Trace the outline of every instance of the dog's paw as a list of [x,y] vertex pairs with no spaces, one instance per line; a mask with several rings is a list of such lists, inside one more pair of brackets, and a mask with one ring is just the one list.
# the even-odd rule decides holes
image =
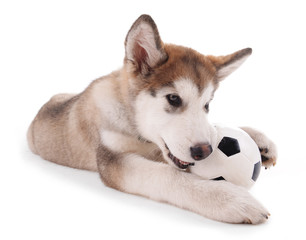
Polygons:
[[260,203],[247,192],[247,194],[243,194],[236,196],[236,198],[235,202],[233,202],[231,207],[233,208],[234,213],[232,214],[233,222],[236,223],[258,224],[259,224],[263,223],[269,219],[270,213]]
[[[277,153],[276,148],[273,142],[271,142],[270,147],[259,148],[261,154],[262,164],[266,169],[272,167],[270,166],[275,166],[275,165],[277,161]],[[271,146],[272,143],[272,148]]]
[[246,127],[242,127],[242,129],[250,135],[250,136],[255,142],[257,144],[261,154],[262,164],[266,169],[272,167],[270,166],[275,166],[275,165],[277,161],[277,148],[273,141],[268,138],[265,134],[252,128]]
[[263,223],[268,220],[270,215],[268,211],[253,197],[251,195],[247,190],[241,187],[236,186],[227,182],[219,182],[222,190],[218,193],[224,195],[215,202],[221,205],[219,219],[217,220],[229,223],[238,223],[255,224],[259,224]]

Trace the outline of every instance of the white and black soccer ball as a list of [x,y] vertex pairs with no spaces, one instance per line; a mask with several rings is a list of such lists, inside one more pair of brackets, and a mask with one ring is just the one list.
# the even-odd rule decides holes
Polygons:
[[215,146],[212,146],[213,152],[204,160],[196,162],[194,166],[190,168],[190,171],[200,176],[204,179],[211,180],[225,180],[248,189],[252,187],[259,175],[261,167],[261,156],[257,145],[249,135],[241,129],[216,125],[217,135],[217,140]]

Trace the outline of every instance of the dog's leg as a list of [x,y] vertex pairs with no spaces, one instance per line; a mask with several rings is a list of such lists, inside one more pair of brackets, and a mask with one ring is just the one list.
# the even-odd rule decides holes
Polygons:
[[275,165],[277,160],[277,150],[276,146],[273,141],[268,138],[265,134],[259,131],[249,127],[241,127],[241,129],[248,133],[258,146],[261,153],[262,163],[264,167],[268,168]]
[[211,219],[231,223],[250,223],[257,224],[263,222],[267,219],[269,214],[265,208],[244,189],[224,181],[212,181],[204,180],[192,174],[177,170],[169,165],[163,163],[151,161],[135,154],[115,154],[109,151],[104,147],[100,147],[97,154],[99,172],[102,180],[106,185],[127,193],[138,195],[161,202],[166,202],[184,209],[190,210]]

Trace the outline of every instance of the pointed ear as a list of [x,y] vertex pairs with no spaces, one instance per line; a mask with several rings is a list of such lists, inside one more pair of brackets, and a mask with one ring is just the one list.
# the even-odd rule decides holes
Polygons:
[[134,23],[128,33],[125,42],[125,59],[132,62],[134,66],[134,70],[144,75],[149,74],[152,69],[162,63],[167,59],[167,55],[164,49],[163,44],[160,38],[158,30],[156,25],[152,18],[148,15],[141,15]]
[[229,55],[216,57],[214,56],[209,56],[210,59],[217,69],[217,77],[218,81],[221,81],[237,69],[252,53],[252,49],[250,48],[246,48]]

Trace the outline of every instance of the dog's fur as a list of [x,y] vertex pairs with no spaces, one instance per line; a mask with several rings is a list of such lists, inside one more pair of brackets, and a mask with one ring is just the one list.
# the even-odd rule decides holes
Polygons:
[[[207,120],[208,106],[220,81],[240,66],[252,52],[250,48],[244,49],[229,55],[217,57],[213,56],[205,56],[191,49],[175,45],[165,44],[161,41],[156,25],[150,16],[142,15],[135,22],[128,33],[125,42],[125,53],[124,66],[119,70],[92,82],[84,92],[75,95],[67,94],[54,95],[41,109],[33,121],[28,131],[28,143],[33,152],[50,161],[75,168],[98,171],[104,184],[121,191],[143,196],[157,201],[166,202],[216,220],[231,223],[260,223],[266,220],[269,214],[266,209],[245,190],[226,181],[208,181],[189,173],[188,168],[195,163],[195,158],[191,156],[190,149],[194,146],[201,146],[205,154],[205,147],[214,142],[214,130]],[[276,150],[274,145],[266,136],[251,128],[244,128],[256,142],[262,151],[264,166],[268,167],[276,163]],[[172,159],[180,160],[187,169],[183,171]]]

